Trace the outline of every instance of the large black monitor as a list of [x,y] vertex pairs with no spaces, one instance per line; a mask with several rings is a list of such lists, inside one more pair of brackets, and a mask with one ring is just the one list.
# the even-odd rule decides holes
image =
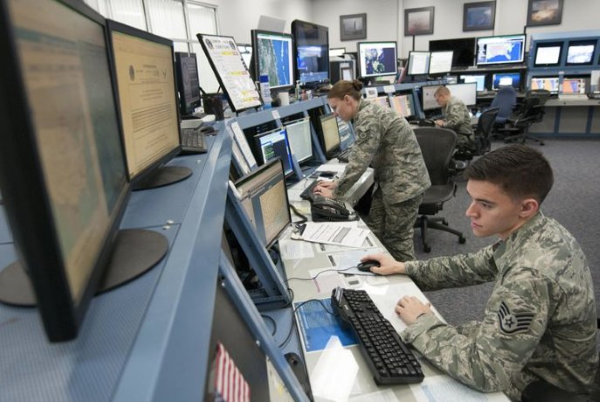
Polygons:
[[522,63],[524,59],[525,43],[525,35],[520,34],[510,35],[486,37],[481,37],[477,38],[477,46],[476,65],[481,66],[500,64],[511,64]]
[[452,67],[468,67],[474,65],[476,37],[470,37],[468,38],[461,38],[437,40],[433,40],[429,42],[429,51],[453,51]]
[[275,242],[280,234],[291,222],[291,218],[282,162],[278,159],[274,159],[235,182],[235,186],[240,196],[241,203],[263,244],[268,248]]
[[460,75],[459,78],[459,83],[466,83],[475,82],[476,84],[477,91],[482,92],[486,90],[486,74],[466,74],[464,75]]
[[173,42],[169,40],[109,19],[108,24],[116,91],[118,95],[126,158],[128,167],[129,177],[136,189],[153,188],[171,184],[184,179],[191,175],[191,169],[174,166],[163,166],[180,152],[179,115],[177,105],[177,89],[175,80]]
[[252,56],[254,66],[253,71],[255,81],[259,81],[259,77],[263,75],[268,76],[268,81],[271,89],[290,88],[295,84],[295,79],[293,61],[292,36],[289,34],[258,30],[251,30],[253,52]]
[[104,18],[83,4],[75,1],[36,0],[12,1],[0,3],[0,46],[6,59],[0,66],[0,116],[3,127],[0,151],[0,184],[4,205],[20,260],[0,271],[1,301],[17,305],[37,304],[48,339],[54,342],[70,340],[77,336],[91,299],[108,271],[107,264],[117,243],[117,230],[130,193],[122,146],[116,101],[111,80]]
[[177,86],[179,97],[180,112],[182,117],[191,115],[201,103],[201,101],[198,68],[196,56],[194,53],[175,52],[175,58],[177,78]]
[[416,51],[410,51],[408,61],[408,67],[407,75],[426,75],[429,73],[429,69],[431,53],[430,52]]
[[286,129],[283,126],[278,128],[267,132],[265,132],[255,135],[255,148],[257,151],[257,157],[261,160],[262,164],[266,163],[276,158],[280,158],[283,162],[284,172],[287,177],[293,173],[293,168],[291,158],[290,144],[289,143]]
[[291,26],[291,31],[294,38],[294,58],[295,62],[296,76],[302,85],[311,87],[330,82],[329,47],[328,27],[323,26],[308,22],[299,20],[293,20]]
[[534,61],[534,67],[544,67],[557,66],[560,64],[563,46],[563,42],[543,42],[537,44],[535,48]]
[[331,158],[339,150],[341,142],[338,123],[335,114],[328,114],[319,116],[320,122],[320,130],[318,130],[318,135],[323,151],[326,155],[327,158]]
[[593,64],[597,40],[573,40],[568,42],[566,65],[568,66],[585,65],[589,65]]
[[502,86],[511,86],[517,91],[521,90],[521,72],[505,72],[503,73],[494,73],[492,77],[492,90],[498,90]]
[[286,128],[289,144],[292,152],[299,164],[312,158],[312,139],[310,121],[310,117],[305,117],[291,122],[285,123],[285,130]]
[[358,42],[358,56],[359,76],[366,78],[385,76],[396,75],[397,71],[397,46],[396,42]]

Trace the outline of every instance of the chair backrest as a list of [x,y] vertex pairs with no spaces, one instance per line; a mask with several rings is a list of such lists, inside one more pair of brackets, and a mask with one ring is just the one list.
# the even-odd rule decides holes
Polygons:
[[551,95],[550,91],[543,89],[537,89],[535,90],[531,90],[527,91],[525,98],[527,99],[530,98],[538,98],[539,100],[539,106],[544,106],[546,102],[550,97]]
[[504,123],[511,114],[514,108],[517,103],[517,94],[515,90],[512,86],[501,86],[498,92],[490,105],[491,108],[499,108],[498,113],[495,120],[499,123]]
[[450,180],[451,176],[449,171],[450,161],[455,150],[457,138],[456,133],[450,129],[429,127],[420,127],[414,129],[415,135],[421,149],[422,155],[429,174],[432,185],[440,185],[447,184]]
[[490,108],[481,114],[478,120],[476,133],[486,138],[490,135],[497,116],[499,112],[499,108]]

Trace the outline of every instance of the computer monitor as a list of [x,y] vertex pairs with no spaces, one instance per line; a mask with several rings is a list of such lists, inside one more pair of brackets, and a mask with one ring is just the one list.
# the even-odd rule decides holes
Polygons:
[[328,27],[304,21],[294,20],[291,25],[291,31],[295,41],[294,48],[294,54],[296,73],[297,78],[303,86],[317,86],[323,84],[329,83],[330,78],[329,53],[329,44]]
[[590,65],[593,63],[597,40],[580,40],[576,41],[569,41],[567,51],[567,57],[566,64],[567,66],[578,65]]
[[485,74],[477,74],[473,75],[460,75],[459,78],[459,83],[469,83],[474,82],[478,85],[476,85],[477,91],[481,92],[486,90],[485,84],[486,76]]
[[429,41],[429,51],[447,51],[452,50],[453,52],[452,67],[466,67],[473,66],[474,62],[476,38],[474,37],[467,38],[461,38],[437,40]]
[[116,101],[111,79],[104,18],[83,3],[42,0],[6,1],[0,8],[0,46],[4,49],[13,49],[14,53],[6,54],[0,70],[3,78],[0,83],[2,132],[3,143],[0,149],[0,185],[5,209],[20,260],[0,270],[0,289],[10,289],[12,293],[0,295],[1,301],[11,304],[37,304],[47,338],[53,342],[66,341],[77,337],[90,302],[107,270],[107,263],[115,246],[115,238],[130,192],[121,142]]
[[182,180],[191,175],[191,169],[175,166],[162,166],[180,152],[180,120],[177,105],[177,91],[174,67],[174,54],[172,41],[129,26],[118,22],[107,20],[114,75],[114,83],[119,102],[120,117],[123,129],[123,139],[129,176],[135,189],[153,188],[171,184]]
[[246,66],[246,68],[249,68],[251,64],[252,56],[252,45],[248,44],[237,44],[238,51],[239,51],[242,58]]
[[497,90],[502,86],[511,86],[515,88],[516,91],[520,90],[520,86],[521,72],[510,72],[508,73],[497,73],[493,74],[492,79],[492,89]]
[[441,108],[436,99],[434,95],[438,88],[443,85],[432,85],[430,86],[425,86],[421,87],[421,95],[422,107],[423,111],[438,109]]
[[388,108],[390,107],[388,100],[388,96],[379,96],[381,97],[366,98],[365,101],[375,104],[376,104],[383,107]]
[[274,159],[235,182],[235,186],[240,196],[240,200],[243,207],[265,247],[270,248],[284,229],[291,224],[291,218],[288,198],[286,189],[284,172],[281,159]]
[[425,75],[429,73],[430,58],[431,52],[414,51],[409,52],[408,64],[408,68],[407,75]]
[[550,91],[553,94],[557,94],[559,86],[559,77],[532,77],[530,84],[530,89],[534,90],[543,89]]
[[396,42],[358,42],[358,53],[359,75],[365,78],[368,78],[381,76],[396,75],[397,71],[397,47]]
[[412,96],[406,95],[399,95],[391,98],[391,103],[392,107],[400,116],[405,117],[413,116],[414,114],[413,110],[414,110],[412,103]]
[[481,37],[477,38],[477,46],[476,65],[481,66],[499,64],[523,63],[524,55],[525,35],[521,34],[510,35],[487,37]]
[[329,56],[330,58],[335,57],[341,57],[346,53],[346,49],[345,47],[342,47],[338,48],[330,48],[329,51]]
[[561,93],[569,95],[582,94],[587,94],[587,78],[570,78],[564,77],[562,83],[562,89]]
[[291,155],[290,146],[286,129],[283,127],[279,127],[279,128],[255,135],[254,140],[255,138],[256,149],[259,150],[259,158],[262,162],[262,164],[266,163],[276,158],[280,158],[283,162],[284,172],[287,177],[293,173],[293,167],[291,159]]
[[292,154],[294,155],[298,163],[304,162],[312,158],[312,139],[310,121],[310,117],[306,117],[285,124],[288,139]]
[[450,84],[446,85],[451,94],[451,96],[461,100],[466,106],[471,106],[477,104],[476,94],[477,96],[476,83],[463,83],[459,84]]
[[198,69],[196,55],[193,53],[175,52],[175,60],[177,79],[177,86],[179,97],[180,112],[182,116],[187,116],[192,114],[196,108],[200,106],[201,101],[199,79]]
[[328,114],[319,116],[320,122],[319,138],[324,152],[328,158],[332,156],[339,149],[341,140],[340,139],[339,129],[337,120],[334,114]]
[[452,67],[453,51],[434,51],[436,52],[431,52],[429,66],[429,75],[442,74],[447,73],[451,71]]
[[294,67],[293,63],[292,36],[293,35],[275,32],[256,30],[251,30],[252,39],[254,71],[254,79],[258,82],[260,76],[264,75],[268,76],[269,85],[271,89],[286,88],[291,88],[295,83]]
[[562,52],[563,44],[562,42],[551,42],[547,43],[543,42],[537,44],[535,49],[534,60],[534,67],[546,67],[557,66],[560,64]]

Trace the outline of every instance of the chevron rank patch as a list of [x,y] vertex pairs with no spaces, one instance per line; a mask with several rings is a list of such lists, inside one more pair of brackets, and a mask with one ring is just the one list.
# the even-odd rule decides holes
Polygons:
[[506,304],[503,301],[500,305],[498,312],[498,318],[500,330],[505,334],[510,335],[523,332],[527,332],[529,329],[535,313],[524,312],[520,313],[512,313]]

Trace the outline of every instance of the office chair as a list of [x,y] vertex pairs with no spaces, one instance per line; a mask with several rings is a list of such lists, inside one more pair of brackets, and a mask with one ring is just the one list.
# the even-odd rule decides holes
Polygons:
[[430,188],[426,190],[418,212],[419,215],[414,226],[420,228],[424,251],[429,253],[432,249],[427,242],[427,236],[428,228],[440,230],[451,233],[459,237],[459,243],[463,244],[467,241],[462,233],[449,227],[445,217],[431,217],[443,209],[443,204],[455,195],[457,187],[452,178],[452,173],[450,167],[450,162],[455,150],[456,142],[456,133],[450,129],[440,128],[419,127],[414,129],[432,184]]
[[509,117],[513,112],[517,104],[517,94],[514,88],[510,85],[500,87],[496,95],[490,104],[490,108],[498,108],[498,111],[495,122],[496,127],[501,127],[505,125]]
[[511,114],[507,120],[507,127],[497,131],[509,135],[504,137],[504,142],[509,142],[521,140],[523,144],[527,139],[538,142],[540,145],[544,145],[543,141],[537,138],[528,135],[528,131],[531,125],[542,121],[545,113],[544,106],[550,95],[549,91],[541,89],[542,90],[533,90],[527,91],[522,107]]
[[455,174],[458,175],[464,170],[475,156],[480,156],[490,151],[491,145],[491,141],[490,136],[495,124],[496,116],[498,112],[498,108],[491,108],[481,114],[477,122],[474,132],[474,149],[467,151],[455,152],[452,159],[451,166],[453,165],[455,169]]

